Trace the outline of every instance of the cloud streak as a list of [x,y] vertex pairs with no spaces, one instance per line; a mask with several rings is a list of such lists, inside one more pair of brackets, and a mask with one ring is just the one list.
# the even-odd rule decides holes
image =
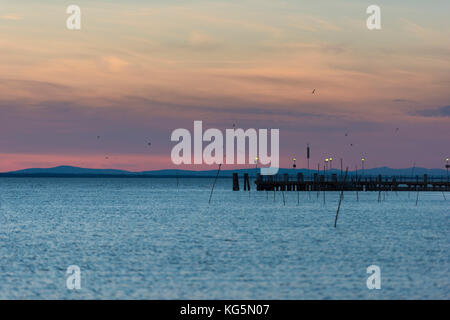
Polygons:
[[5,20],[16,21],[24,19],[22,17],[22,16],[14,14],[8,14],[0,16],[0,19]]
[[415,115],[419,115],[425,117],[429,117],[446,118],[450,117],[450,105],[446,106],[440,107],[439,108],[431,109],[420,110],[413,113]]

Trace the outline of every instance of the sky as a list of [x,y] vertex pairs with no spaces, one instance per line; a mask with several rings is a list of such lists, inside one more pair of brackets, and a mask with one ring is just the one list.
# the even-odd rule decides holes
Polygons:
[[[193,120],[202,120],[204,128],[231,128],[280,129],[280,166],[290,167],[295,156],[299,167],[306,167],[306,143],[311,145],[311,167],[321,164],[326,157],[343,158],[344,166],[360,166],[361,156],[366,158],[365,168],[385,166],[400,168],[415,166],[443,169],[445,157],[450,155],[450,5],[450,1],[381,1],[341,0],[305,1],[297,0],[271,1],[267,0],[103,1],[62,1],[0,0],[0,172],[36,167],[70,165],[94,168],[113,168],[139,171],[178,167],[171,163],[170,152],[176,143],[170,141],[170,134],[177,128],[193,129]],[[73,3],[81,8],[81,30],[66,29],[67,7]],[[373,3],[381,7],[381,30],[367,30],[367,7]],[[196,170],[213,168],[205,165],[185,165],[178,168]]]

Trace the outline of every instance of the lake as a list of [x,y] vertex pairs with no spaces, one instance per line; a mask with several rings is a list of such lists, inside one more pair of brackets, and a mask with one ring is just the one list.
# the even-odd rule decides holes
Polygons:
[[[450,193],[431,192],[421,193],[416,207],[416,193],[400,192],[383,194],[381,203],[376,192],[359,192],[359,203],[354,192],[345,192],[337,227],[333,227],[339,196],[338,192],[326,192],[324,204],[323,193],[285,192],[285,206],[282,192],[232,192],[232,179],[219,179],[209,206],[208,201],[213,179],[180,179],[178,187],[175,179],[150,178],[0,178],[0,299],[450,299],[450,205]],[[67,269],[71,265],[79,266],[81,273],[81,290],[70,290],[66,287]],[[366,283],[368,277],[367,268],[372,265],[379,265],[381,273],[381,290],[369,290]]]

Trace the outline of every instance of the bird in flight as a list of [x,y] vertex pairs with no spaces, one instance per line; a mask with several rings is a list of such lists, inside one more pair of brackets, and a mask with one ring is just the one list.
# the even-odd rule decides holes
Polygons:
[[348,133],[345,133],[346,138],[348,135]]
[[97,139],[100,139],[100,136],[97,136]]
[[397,133],[399,130],[399,128],[396,128],[395,132]]
[[315,94],[316,89],[313,89],[312,94]]

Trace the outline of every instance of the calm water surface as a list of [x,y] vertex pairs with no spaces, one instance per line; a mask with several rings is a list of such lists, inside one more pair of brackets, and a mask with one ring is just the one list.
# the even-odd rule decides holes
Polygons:
[[[301,193],[298,200],[296,192],[286,192],[284,206],[281,192],[263,192],[231,192],[231,179],[219,180],[210,206],[208,202],[212,179],[181,179],[178,188],[175,179],[1,178],[0,183],[0,299],[84,299],[88,298],[113,299],[347,299],[355,298],[380,299],[450,299],[450,192],[444,201],[443,193],[421,193],[416,207],[416,193],[389,193],[381,203],[377,203],[378,193],[360,193],[358,203],[354,192],[345,193],[337,229],[333,226],[339,195],[335,192],[327,192],[324,205],[322,195]],[[81,267],[82,290],[72,292],[66,288],[66,269],[70,264]],[[381,290],[368,290],[366,286],[366,268],[373,264],[381,267]]]

